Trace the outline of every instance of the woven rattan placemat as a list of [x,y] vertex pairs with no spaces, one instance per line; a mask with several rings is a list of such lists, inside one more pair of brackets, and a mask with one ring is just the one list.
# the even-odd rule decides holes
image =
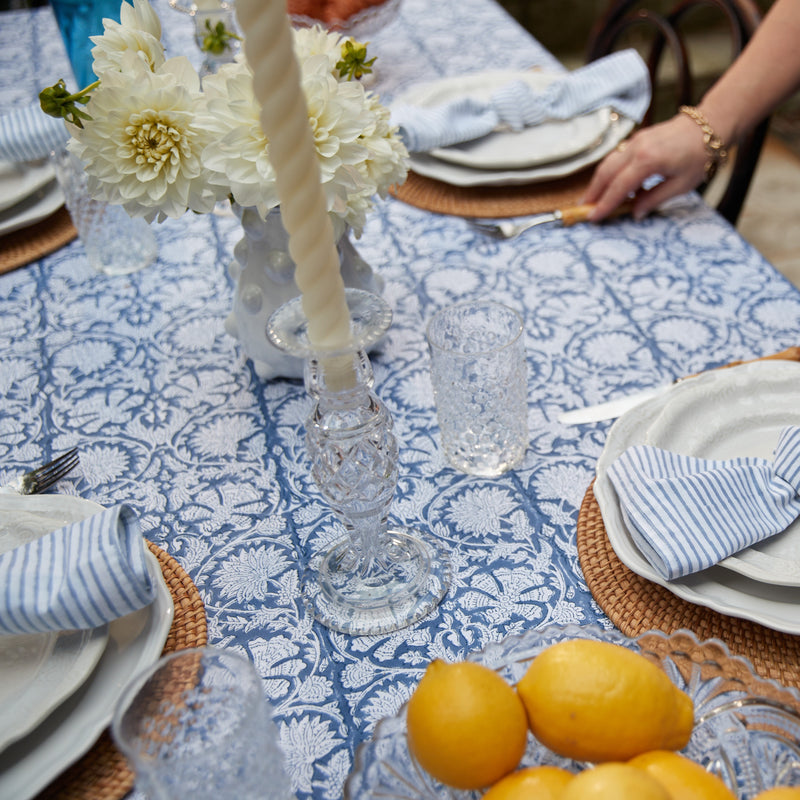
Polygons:
[[[107,729],[101,736],[90,751],[39,794],[37,800],[118,800],[126,795],[133,787],[134,777],[126,761],[116,748]],[[174,603],[174,618],[163,650],[165,654],[192,647],[200,647],[207,643],[207,626],[204,606],[197,589],[192,580],[174,558],[155,545],[148,542],[149,548],[157,558]]]
[[650,629],[672,633],[681,628],[691,630],[700,639],[720,638],[733,654],[746,657],[760,676],[800,689],[800,637],[772,630],[753,622],[728,616],[679,598],[660,585],[654,584],[631,571],[619,560],[608,539],[598,504],[591,485],[585,495],[579,514],[577,530],[578,554],[587,584],[594,598],[613,623],[626,635],[635,637]]
[[401,186],[392,188],[392,195],[413,206],[438,213],[459,216],[492,217],[511,217],[552,211],[558,208],[579,204],[595,167],[590,167],[558,180],[509,186],[465,187],[454,186],[410,171],[406,180]]
[[38,223],[4,235],[0,237],[0,274],[13,270],[45,256],[70,242],[78,236],[67,209],[63,205],[58,211]]

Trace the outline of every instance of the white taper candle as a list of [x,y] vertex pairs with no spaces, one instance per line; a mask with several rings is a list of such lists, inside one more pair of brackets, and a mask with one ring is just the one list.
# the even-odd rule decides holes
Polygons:
[[[244,37],[244,53],[253,74],[254,94],[261,106],[260,121],[269,143],[269,157],[274,170],[283,223],[289,235],[289,251],[296,265],[295,280],[301,292],[303,309],[308,321],[308,333],[311,344],[319,351],[340,350],[348,346],[351,337],[349,316],[332,223],[328,216],[325,196],[304,94],[302,90],[299,65],[293,49],[293,37],[284,0],[236,0],[236,15]],[[337,377],[329,376],[343,386],[351,385],[352,359],[349,367]]]

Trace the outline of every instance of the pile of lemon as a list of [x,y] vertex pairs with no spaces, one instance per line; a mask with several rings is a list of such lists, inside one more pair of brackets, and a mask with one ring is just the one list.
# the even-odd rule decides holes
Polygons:
[[[447,663],[436,659],[429,666],[407,705],[408,746],[415,759],[436,779],[457,789],[486,789],[482,800],[737,800],[723,781],[677,751],[686,746],[692,733],[694,708],[691,699],[676,687],[658,666],[624,646],[592,640],[572,639],[551,645],[535,657],[522,679],[513,688],[496,671],[472,662]],[[529,731],[544,745],[563,757],[595,764],[575,775],[554,765],[517,769],[526,749]],[[781,787],[762,792],[755,800],[800,800],[800,788]]]

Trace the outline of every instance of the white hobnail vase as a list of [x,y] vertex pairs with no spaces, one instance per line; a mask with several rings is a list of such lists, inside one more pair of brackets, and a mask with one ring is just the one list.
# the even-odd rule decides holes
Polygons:
[[[295,266],[288,251],[288,236],[282,223],[279,207],[274,209],[263,219],[254,207],[241,207],[234,203],[232,209],[241,222],[244,236],[234,248],[234,259],[229,266],[229,273],[236,283],[232,310],[225,322],[226,331],[239,340],[245,354],[252,362],[256,372],[263,380],[275,377],[300,378],[304,376],[304,360],[279,350],[269,342],[266,333],[267,320],[276,309],[300,294],[294,279]],[[350,239],[349,231],[345,231],[337,245],[341,261],[341,271],[345,286],[364,290],[374,294],[381,294],[384,281],[357,252]]]

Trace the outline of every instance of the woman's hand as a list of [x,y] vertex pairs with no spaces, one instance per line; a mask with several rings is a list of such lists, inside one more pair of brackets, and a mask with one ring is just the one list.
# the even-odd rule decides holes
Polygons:
[[645,180],[657,174],[664,180],[646,192],[640,192],[634,201],[633,216],[639,220],[666,200],[693,189],[703,181],[708,156],[703,140],[703,135],[697,124],[683,114],[679,114],[668,121],[640,130],[619,146],[598,165],[582,202],[597,204],[589,220],[597,222],[605,218],[622,203],[641,189]]

